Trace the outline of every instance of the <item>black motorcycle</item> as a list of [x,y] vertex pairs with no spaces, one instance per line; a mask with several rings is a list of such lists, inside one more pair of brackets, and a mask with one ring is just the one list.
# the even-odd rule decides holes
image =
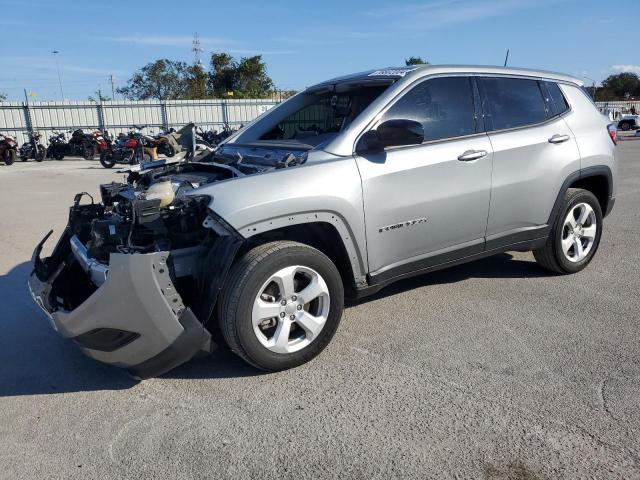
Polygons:
[[86,134],[81,128],[67,132],[72,134],[68,143],[64,134],[57,134],[57,141],[53,143],[51,141],[46,156],[60,160],[67,156],[80,156],[87,160],[93,159],[97,149],[97,144],[93,134]]
[[62,132],[57,132],[55,130],[49,139],[49,145],[46,151],[46,158],[53,158],[57,160],[62,160],[64,157],[64,153],[66,150],[66,135]]
[[20,148],[18,153],[21,160],[26,161],[31,158],[35,159],[37,162],[41,162],[45,157],[46,153],[46,149],[40,142],[41,134],[37,132],[27,132],[29,140],[23,144]]

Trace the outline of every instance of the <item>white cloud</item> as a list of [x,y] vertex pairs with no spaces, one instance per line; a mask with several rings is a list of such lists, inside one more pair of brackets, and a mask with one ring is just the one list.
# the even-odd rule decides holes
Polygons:
[[[199,37],[200,44],[203,49],[210,51],[222,51],[242,55],[285,55],[295,53],[293,50],[262,50],[248,47],[243,43],[231,39],[210,37]],[[106,37],[105,40],[114,42],[148,46],[159,46],[178,47],[183,48],[187,47],[191,48],[193,44],[193,36],[179,35],[133,35],[129,36]]]
[[640,65],[633,65],[628,64],[624,65],[614,65],[612,66],[612,70],[623,73],[634,73],[638,75],[640,75]]

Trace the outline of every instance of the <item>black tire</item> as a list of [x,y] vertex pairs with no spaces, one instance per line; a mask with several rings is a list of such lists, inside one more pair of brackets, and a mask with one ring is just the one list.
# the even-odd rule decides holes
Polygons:
[[94,148],[91,146],[86,146],[83,151],[83,158],[86,160],[93,160],[95,155]]
[[[229,348],[248,363],[262,370],[269,371],[277,371],[292,368],[308,362],[319,354],[328,344],[337,330],[343,312],[344,296],[342,280],[336,267],[330,259],[317,249],[300,243],[289,241],[278,241],[261,245],[252,249],[236,262],[231,269],[227,282],[220,294],[217,309],[218,325]],[[294,265],[300,265],[315,270],[324,279],[329,291],[330,304],[326,322],[317,337],[305,347],[292,353],[275,353],[261,344],[253,330],[252,321],[252,308],[259,290],[267,279],[280,269]]]
[[22,162],[26,162],[28,159],[28,157],[23,155],[20,155],[20,159]]
[[[602,233],[603,223],[603,217],[601,207],[596,197],[589,191],[570,187],[566,192],[557,217],[552,227],[545,245],[541,248],[533,251],[534,256],[538,264],[545,269],[560,274],[569,274],[581,271],[588,265],[595,254],[599,245]],[[596,232],[593,244],[586,257],[577,262],[570,261],[565,255],[562,249],[562,240],[565,219],[571,210],[580,203],[586,203],[593,209],[596,219]]]
[[109,150],[105,150],[100,156],[100,161],[101,165],[105,168],[111,168],[115,165],[116,161],[115,161],[113,153]]
[[60,153],[57,153],[53,156],[55,160],[63,160],[64,158],[64,154]]
[[167,143],[161,145],[159,153],[160,153],[164,155],[169,158],[173,157],[176,154],[175,149],[171,144]]
[[625,121],[621,122],[620,121],[619,128],[624,131],[628,131],[630,130],[632,125],[631,122]]
[[44,146],[40,145],[38,145],[36,152],[35,160],[38,162],[42,162],[44,160],[46,153]]
[[10,149],[6,151],[5,152],[4,157],[4,161],[7,166],[12,165],[16,159],[17,155],[16,151]]

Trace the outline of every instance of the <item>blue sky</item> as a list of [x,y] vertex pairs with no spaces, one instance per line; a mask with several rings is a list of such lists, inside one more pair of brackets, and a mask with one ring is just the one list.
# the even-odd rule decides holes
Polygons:
[[638,16],[623,8],[612,8],[611,2],[592,0],[429,0],[419,1],[346,0],[286,1],[282,0],[222,2],[191,0],[183,2],[156,0],[152,2],[112,0],[108,2],[94,2],[63,0],[0,0],[2,41],[0,52],[0,92],[8,93],[11,100],[23,100],[23,88],[36,94],[35,100],[60,100],[56,63],[50,51],[58,50],[65,98],[84,99],[99,87],[110,92],[108,77],[112,73],[121,86],[137,68],[160,57],[192,61],[191,42],[195,31],[199,34],[206,59],[212,51],[227,51],[238,57],[263,53],[270,74],[280,89],[299,89],[330,77],[371,68],[402,64],[408,55],[422,56],[432,63],[503,64],[506,48],[511,49],[509,65],[553,70],[600,80],[613,73],[624,71],[640,72],[640,54],[637,47],[619,48],[624,32],[638,31]]

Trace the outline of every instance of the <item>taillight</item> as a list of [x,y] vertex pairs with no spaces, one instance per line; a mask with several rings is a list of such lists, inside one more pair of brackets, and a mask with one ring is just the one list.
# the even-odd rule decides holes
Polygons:
[[617,145],[617,129],[615,125],[610,123],[607,127],[609,135],[614,145]]

